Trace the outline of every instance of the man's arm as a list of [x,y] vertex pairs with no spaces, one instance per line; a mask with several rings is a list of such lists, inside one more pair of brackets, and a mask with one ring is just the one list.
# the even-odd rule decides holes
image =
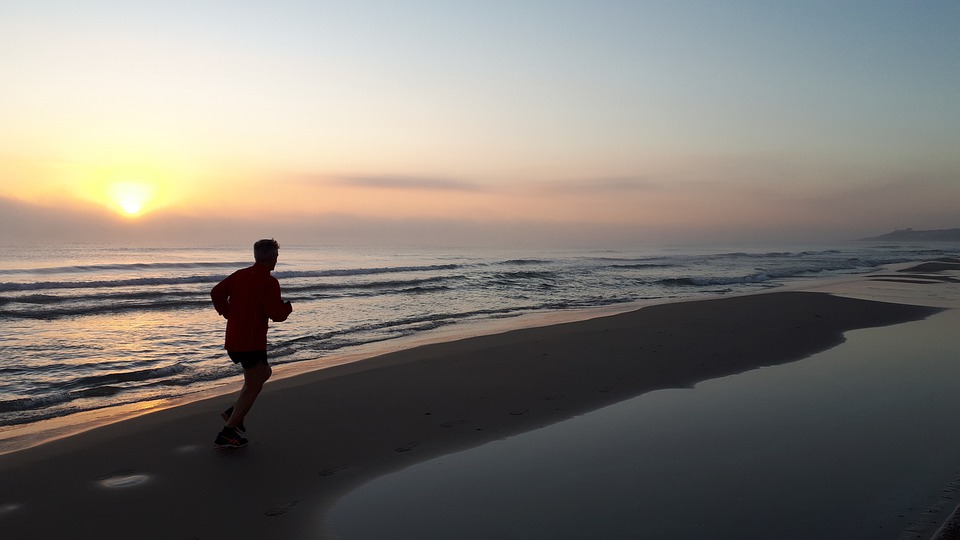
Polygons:
[[211,297],[215,308],[218,313],[225,318],[228,318],[229,311],[230,281],[230,276],[216,285],[211,291]]
[[269,318],[275,322],[282,322],[289,316],[292,311],[292,305],[288,302],[284,302],[281,297],[281,293],[279,283],[274,277],[270,284],[268,293],[266,296],[264,308]]

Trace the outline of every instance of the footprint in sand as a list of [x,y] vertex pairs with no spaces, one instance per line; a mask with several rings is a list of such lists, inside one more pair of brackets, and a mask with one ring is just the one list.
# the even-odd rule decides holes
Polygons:
[[294,500],[282,505],[266,511],[265,515],[269,517],[274,517],[282,515],[288,512],[288,511],[299,503],[299,500]]
[[332,467],[327,469],[321,470],[318,474],[322,477],[334,476],[338,472],[350,467],[345,464],[336,467]]
[[412,442],[405,446],[403,446],[395,448],[396,453],[397,452],[407,452],[418,446],[421,443],[417,442]]

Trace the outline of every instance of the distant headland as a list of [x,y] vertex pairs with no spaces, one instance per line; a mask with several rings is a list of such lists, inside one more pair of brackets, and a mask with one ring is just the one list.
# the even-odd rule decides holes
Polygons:
[[898,230],[879,236],[866,238],[862,238],[863,241],[917,241],[940,242],[956,242],[960,241],[960,228],[933,230],[915,230],[911,228]]

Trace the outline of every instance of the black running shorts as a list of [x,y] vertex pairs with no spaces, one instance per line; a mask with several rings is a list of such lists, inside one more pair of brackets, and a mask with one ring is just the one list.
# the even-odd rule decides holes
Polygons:
[[251,368],[262,362],[269,366],[266,350],[260,351],[246,351],[240,352],[228,351],[228,355],[234,363],[242,365],[245,370]]

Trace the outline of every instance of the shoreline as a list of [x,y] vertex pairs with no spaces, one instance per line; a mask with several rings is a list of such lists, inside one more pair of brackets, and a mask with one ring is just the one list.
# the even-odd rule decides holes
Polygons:
[[[511,331],[569,323],[625,313],[656,304],[688,301],[700,298],[669,299],[665,298],[589,308],[532,313],[509,318],[484,320],[461,327],[445,327],[420,334],[387,341],[370,343],[327,357],[271,366],[275,370],[267,386],[275,384],[281,380],[352,363],[361,362],[384,355],[429,345],[498,334]],[[24,450],[145,415],[202,401],[235,395],[242,384],[242,373],[238,372],[216,386],[180,396],[154,399],[110,407],[82,411],[59,417],[48,418],[31,423],[0,426],[0,456]]]
[[[802,279],[790,280],[775,288],[725,296],[666,297],[588,308],[531,313],[509,318],[482,320],[463,326],[445,327],[394,340],[370,343],[327,357],[273,366],[274,373],[268,387],[281,380],[356,362],[361,362],[384,355],[428,345],[499,334],[511,331],[577,322],[626,313],[651,306],[792,291],[819,291],[865,299],[914,303],[918,300],[910,295],[906,300],[880,294],[866,286],[871,276],[900,271],[915,267],[917,263],[900,263],[885,266],[878,270],[865,274],[843,276],[826,279]],[[0,426],[0,456],[24,450],[144,415],[197,402],[235,394],[242,383],[242,374],[238,373],[215,386],[185,395],[88,410],[29,423]],[[949,304],[933,301],[923,305],[942,307]]]
[[[251,446],[236,452],[215,451],[210,446],[225,399],[222,395],[132,418],[0,457],[0,523],[12,538],[61,533],[103,535],[104,524],[119,537],[137,531],[137,535],[215,537],[235,529],[235,534],[292,538],[322,529],[324,512],[341,493],[371,478],[428,459],[548,425],[655,389],[688,387],[700,381],[801,359],[843,342],[845,331],[922,319],[946,308],[877,302],[827,293],[776,290],[757,294],[657,304],[621,314],[425,345],[270,382],[249,419]],[[939,289],[939,284],[876,282],[875,287]],[[51,511],[69,508],[58,520],[50,520]]]

